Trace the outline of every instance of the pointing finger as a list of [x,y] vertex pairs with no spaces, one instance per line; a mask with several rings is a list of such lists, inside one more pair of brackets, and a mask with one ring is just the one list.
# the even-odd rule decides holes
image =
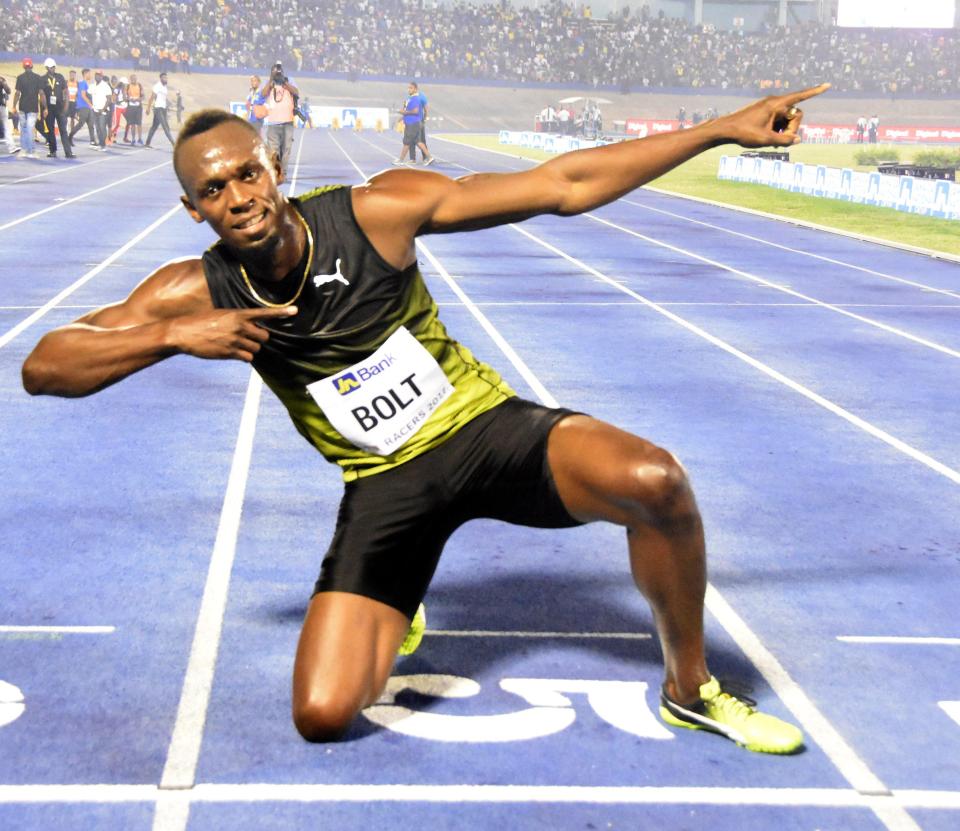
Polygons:
[[784,104],[789,107],[826,92],[832,85],[829,83],[822,83],[822,84],[802,90],[784,97]]

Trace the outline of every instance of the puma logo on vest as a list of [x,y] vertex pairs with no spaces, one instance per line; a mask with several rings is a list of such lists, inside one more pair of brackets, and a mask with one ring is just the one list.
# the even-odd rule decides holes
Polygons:
[[345,285],[349,285],[348,281],[341,272],[341,264],[342,260],[338,258],[335,263],[335,272],[331,274],[324,274],[316,275],[313,279],[314,285],[318,287],[327,283],[337,281],[341,282]]

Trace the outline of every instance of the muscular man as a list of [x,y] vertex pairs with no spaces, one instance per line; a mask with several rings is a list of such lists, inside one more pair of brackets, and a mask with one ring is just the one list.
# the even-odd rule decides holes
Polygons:
[[521,173],[471,175],[455,180],[426,171],[389,170],[356,187],[330,186],[290,200],[280,194],[281,169],[250,122],[221,111],[204,110],[190,118],[179,136],[173,159],[189,215],[213,228],[220,240],[201,257],[163,265],[124,299],[44,335],[23,366],[24,387],[32,394],[87,396],[174,354],[251,361],[309,443],[343,469],[346,486],[335,532],[303,623],[293,674],[293,719],[301,735],[314,742],[340,737],[359,711],[379,698],[449,535],[471,517],[489,517],[540,527],[565,527],[602,519],[625,527],[634,581],[651,605],[665,660],[660,715],[672,725],[716,731],[757,752],[788,753],[803,745],[799,729],[763,713],[723,689],[706,667],[702,618],[706,578],[704,540],[700,516],[684,470],[669,452],[594,418],[519,400],[497,373],[448,336],[418,269],[414,242],[418,235],[480,229],[543,214],[574,215],[606,204],[713,146],[731,142],[750,147],[794,144],[803,114],[795,106],[827,86],[761,101],[696,128],[568,154]]

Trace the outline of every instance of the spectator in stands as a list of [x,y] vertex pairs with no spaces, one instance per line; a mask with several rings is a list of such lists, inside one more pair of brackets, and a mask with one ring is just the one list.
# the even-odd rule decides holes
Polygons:
[[157,69],[169,70],[173,51],[185,72],[192,61],[204,66],[235,67],[259,65],[263,54],[290,55],[307,71],[347,71],[351,77],[386,73],[406,77],[425,72],[438,76],[536,82],[602,84],[623,88],[702,87],[743,90],[795,88],[813,74],[829,74],[836,90],[874,94],[939,96],[960,93],[960,34],[917,30],[852,30],[805,23],[753,32],[713,29],[643,11],[614,14],[604,21],[584,17],[566,0],[552,0],[546,8],[532,3],[441,4],[425,15],[420,0],[319,0],[308,16],[299,0],[235,0],[219,3],[190,3],[164,0],[87,0],[80,7],[60,0],[5,0],[0,22],[0,41],[9,49],[44,50],[56,42],[56,51],[133,58],[136,67],[152,55]]
[[46,104],[42,79],[33,70],[32,58],[27,57],[22,60],[23,72],[17,77],[13,103],[13,109],[19,113],[19,120],[21,144],[23,151],[23,158],[35,159],[37,156],[34,151],[35,131],[37,120],[46,109]]
[[153,111],[153,121],[148,133],[145,146],[150,147],[153,136],[158,128],[162,128],[172,147],[175,143],[169,126],[167,114],[168,98],[167,73],[161,71],[158,82],[153,87],[146,108],[146,115],[150,115],[152,107]]

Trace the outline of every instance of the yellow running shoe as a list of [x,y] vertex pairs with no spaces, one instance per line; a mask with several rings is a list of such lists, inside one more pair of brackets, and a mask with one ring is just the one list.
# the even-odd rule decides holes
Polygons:
[[679,727],[708,730],[728,737],[739,745],[751,751],[776,754],[789,754],[801,749],[804,740],[802,732],[796,727],[775,717],[755,711],[756,702],[744,696],[736,696],[723,690],[719,681],[712,677],[700,687],[700,701],[688,706],[682,706],[673,701],[662,690],[661,695],[660,717],[668,724]]
[[413,654],[419,646],[422,640],[426,626],[426,619],[425,606],[421,602],[412,620],[407,634],[398,651],[398,656],[408,656]]

